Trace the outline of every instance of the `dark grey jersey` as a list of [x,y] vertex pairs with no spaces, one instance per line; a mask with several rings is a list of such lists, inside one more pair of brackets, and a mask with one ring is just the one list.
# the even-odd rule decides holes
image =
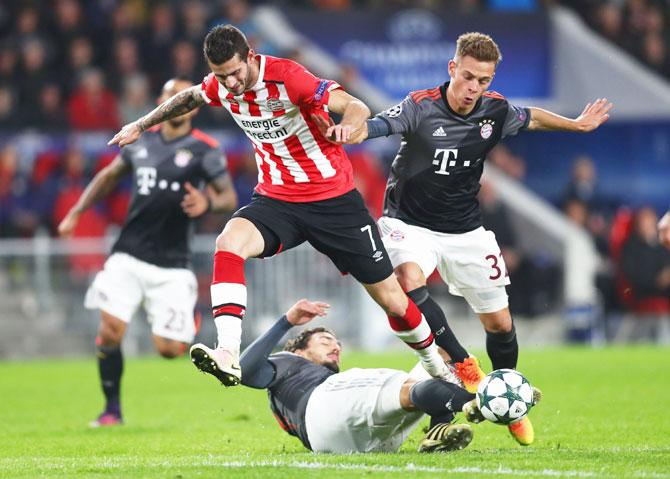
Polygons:
[[189,181],[195,188],[227,174],[226,160],[216,141],[198,130],[193,130],[188,134],[171,141],[165,141],[157,128],[145,132],[137,142],[121,149],[121,157],[133,170],[133,186],[132,197],[126,221],[112,251],[127,253],[141,260],[163,267],[188,267],[190,258],[189,241],[192,232],[192,223],[180,206],[185,193],[184,184]]
[[393,162],[386,190],[384,205],[384,215],[400,219],[410,224],[445,233],[461,233],[473,230],[482,224],[477,196],[485,158],[489,151],[504,137],[515,134],[528,125],[530,115],[528,109],[512,105],[502,96],[494,92],[486,92],[469,115],[459,115],[448,106],[446,95],[449,82],[433,89],[413,92],[399,104],[377,115],[389,124],[392,134],[402,134],[401,146]]
[[318,365],[291,352],[280,352],[268,356],[275,369],[275,376],[271,383],[267,386],[271,409],[281,427],[291,435],[298,437],[307,448],[311,449],[307,436],[305,422],[305,414],[308,401],[314,389],[322,383],[335,372],[324,366]]

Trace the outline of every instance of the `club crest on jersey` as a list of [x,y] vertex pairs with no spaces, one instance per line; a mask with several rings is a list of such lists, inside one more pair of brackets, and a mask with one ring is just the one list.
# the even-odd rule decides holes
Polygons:
[[269,110],[274,112],[283,110],[284,108],[282,101],[277,98],[268,98],[266,101],[266,105]]
[[399,242],[399,241],[403,241],[405,239],[405,235],[402,231],[398,230],[393,230],[390,234],[389,236],[391,240]]
[[493,130],[493,125],[495,124],[494,120],[489,119],[485,119],[478,123],[479,124],[481,128],[480,130],[480,134],[483,139],[487,139],[492,136]]
[[182,168],[187,166],[193,157],[193,155],[191,151],[184,149],[178,149],[174,157],[174,161],[175,165]]

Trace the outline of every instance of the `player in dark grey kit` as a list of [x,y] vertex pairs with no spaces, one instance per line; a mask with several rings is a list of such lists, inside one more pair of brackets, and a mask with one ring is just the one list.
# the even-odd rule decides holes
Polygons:
[[[120,346],[128,324],[140,307],[144,309],[152,329],[155,347],[163,357],[173,358],[182,354],[195,336],[194,309],[197,297],[197,281],[190,268],[189,240],[192,233],[192,220],[211,210],[216,212],[233,211],[237,205],[237,197],[227,171],[225,157],[214,139],[191,127],[194,111],[164,123],[161,127],[150,130],[137,143],[122,149],[120,155],[96,175],[58,227],[59,233],[66,237],[73,233],[83,211],[111,192],[123,176],[133,173],[133,194],[126,221],[107,261],[103,271],[99,272],[86,295],[85,307],[100,310],[101,320],[96,341],[101,383],[106,400],[105,410],[91,426],[104,426],[122,423],[119,395],[123,359]],[[165,84],[160,102],[193,85],[188,81],[172,79]],[[206,183],[206,194],[198,188]]]
[[431,415],[431,428],[421,442],[420,451],[433,452],[463,449],[472,440],[472,429],[466,424],[450,424],[454,416],[474,396],[463,389],[442,379],[424,379],[428,375],[419,364],[411,373],[390,369],[355,369],[339,372],[341,345],[332,332],[322,327],[303,331],[298,337],[287,342],[284,352],[271,354],[272,350],[292,327],[305,324],[318,316],[325,316],[329,306],[325,303],[303,300],[299,301],[268,331],[251,344],[242,354],[240,363],[243,369],[242,384],[255,388],[267,389],[271,408],[279,424],[288,434],[298,437],[305,447],[316,452],[395,452],[425,414]]
[[[447,324],[444,314],[426,290],[426,278],[437,268],[452,294],[463,296],[479,316],[487,335],[487,350],[494,369],[517,367],[518,346],[505,289],[509,281],[500,249],[493,233],[483,228],[477,196],[486,155],[503,138],[525,129],[588,132],[595,129],[608,119],[611,106],[604,98],[587,105],[577,119],[569,119],[539,108],[513,106],[501,94],[486,91],[493,80],[501,55],[497,45],[487,34],[467,33],[458,37],[456,55],[449,62],[450,81],[438,87],[411,93],[399,104],[379,114],[354,135],[348,143],[358,143],[367,138],[402,134],[402,144],[393,163],[387,186],[383,215],[379,222],[383,240],[401,286],[420,308],[436,335],[435,342],[449,353],[466,388],[473,392],[484,375],[477,363],[458,342]],[[530,420],[526,417],[509,428],[513,436],[522,445],[530,444],[535,438]],[[330,138],[332,127],[321,121],[320,127]]]

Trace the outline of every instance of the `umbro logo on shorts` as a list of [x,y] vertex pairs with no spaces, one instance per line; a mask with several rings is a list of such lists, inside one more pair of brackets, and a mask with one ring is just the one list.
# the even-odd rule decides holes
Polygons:
[[447,135],[447,134],[442,126],[441,126],[437,128],[432,134],[433,137],[446,137]]

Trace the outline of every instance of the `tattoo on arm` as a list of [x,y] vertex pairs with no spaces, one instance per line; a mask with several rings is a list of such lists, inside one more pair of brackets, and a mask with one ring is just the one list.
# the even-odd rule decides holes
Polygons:
[[187,113],[205,104],[205,100],[200,93],[200,86],[196,85],[180,92],[164,102],[148,114],[141,118],[138,123],[139,127],[144,131],[149,128],[164,121]]

